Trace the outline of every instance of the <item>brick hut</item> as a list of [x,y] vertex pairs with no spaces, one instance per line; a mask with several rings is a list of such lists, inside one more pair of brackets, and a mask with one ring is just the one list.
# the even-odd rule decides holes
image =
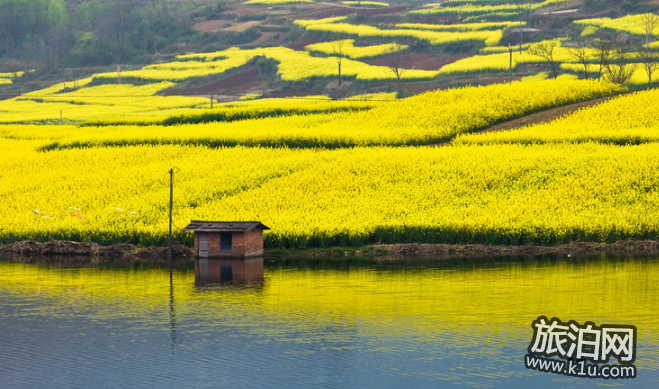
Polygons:
[[257,256],[263,254],[263,231],[271,229],[259,222],[225,222],[203,221],[193,221],[182,230],[194,232],[194,251],[196,256],[203,257],[240,257]]

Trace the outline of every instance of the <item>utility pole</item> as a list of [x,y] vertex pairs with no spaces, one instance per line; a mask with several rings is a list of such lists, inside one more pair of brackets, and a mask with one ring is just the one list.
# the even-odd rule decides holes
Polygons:
[[512,86],[512,59],[513,53],[512,48],[510,42],[509,44],[509,51],[510,55],[509,66],[509,82]]
[[210,108],[213,109],[213,95],[211,95],[210,98]]
[[173,178],[174,170],[173,168],[169,170],[170,176],[170,189],[169,212],[169,226],[168,249],[168,253],[169,259],[170,269],[171,271],[173,258],[172,257],[172,218],[173,196]]

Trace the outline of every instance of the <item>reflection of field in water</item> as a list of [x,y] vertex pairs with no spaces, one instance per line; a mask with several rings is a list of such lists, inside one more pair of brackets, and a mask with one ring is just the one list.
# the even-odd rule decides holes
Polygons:
[[[13,352],[0,355],[0,376],[28,388],[58,381],[68,387],[164,387],[213,387],[213,382],[221,379],[228,386],[428,386],[449,383],[481,387],[570,386],[585,387],[599,383],[623,384],[627,387],[646,387],[659,380],[659,317],[659,261],[652,259],[567,259],[478,260],[342,263],[334,261],[301,261],[283,265],[266,260],[263,278],[256,274],[263,264],[199,263],[174,270],[171,289],[168,269],[141,267],[58,268],[0,261],[0,346]],[[531,322],[540,315],[599,323],[638,325],[638,379],[610,381],[566,377],[526,370],[522,361],[532,337]],[[103,372],[93,369],[103,359]]]

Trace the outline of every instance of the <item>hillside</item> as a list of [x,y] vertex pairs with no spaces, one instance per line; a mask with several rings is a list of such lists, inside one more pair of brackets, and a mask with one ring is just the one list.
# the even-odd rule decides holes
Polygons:
[[[523,4],[513,1],[445,1],[440,7],[419,2],[322,2],[286,0],[219,1],[190,3],[166,2],[157,7],[132,0],[117,0],[113,2],[40,0],[42,7],[31,11],[46,18],[39,29],[28,22],[10,23],[9,3],[0,0],[5,35],[15,37],[0,48],[0,98],[8,98],[63,82],[75,87],[75,81],[100,73],[113,73],[102,82],[123,83],[122,73],[147,66],[177,62],[180,55],[224,51],[232,47],[248,50],[267,48],[290,51],[285,54],[297,65],[324,70],[298,75],[287,74],[282,56],[255,53],[233,65],[214,72],[176,80],[164,76],[157,81],[175,81],[177,85],[161,92],[165,95],[203,96],[227,102],[247,96],[274,97],[324,95],[336,98],[379,92],[395,92],[407,96],[430,90],[466,85],[486,85],[543,73],[552,77],[552,68],[542,57],[527,54],[530,44],[561,40],[555,51],[557,71],[567,76],[585,78],[580,60],[569,52],[570,47],[593,49],[598,39],[624,43],[626,51],[641,51],[646,40],[643,32],[629,26],[639,24],[639,20],[623,22],[618,26],[579,21],[612,19],[659,10],[657,1],[533,0]],[[600,73],[594,53],[590,53],[587,77],[597,77]],[[638,58],[639,65],[630,82],[642,84],[646,80]],[[508,44],[515,48],[510,75]],[[27,36],[43,36],[36,44]],[[102,17],[106,12],[116,16],[111,20]],[[379,72],[378,76],[363,76],[372,71]],[[15,16],[29,10],[13,10]],[[117,29],[122,19],[121,34]]]

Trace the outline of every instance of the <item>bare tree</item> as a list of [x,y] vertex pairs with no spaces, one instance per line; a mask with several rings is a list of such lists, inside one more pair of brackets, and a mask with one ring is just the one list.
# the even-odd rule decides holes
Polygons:
[[53,55],[53,64],[54,68],[59,68],[59,62],[61,54],[61,45],[65,35],[66,27],[69,22],[68,15],[66,9],[66,3],[62,0],[53,0],[48,3],[47,16],[48,23],[51,30],[50,38]]
[[588,66],[592,58],[590,51],[587,45],[583,44],[579,44],[578,46],[574,47],[568,48],[568,52],[573,59],[577,62],[584,67],[584,79],[588,79]]
[[387,51],[389,58],[388,66],[392,72],[393,72],[397,79],[398,90],[400,91],[400,85],[401,77],[405,69],[402,68],[402,52],[408,47],[399,43],[393,43]]
[[124,59],[126,56],[126,52],[130,44],[130,32],[136,22],[133,20],[135,16],[132,12],[133,9],[137,7],[136,0],[112,0],[106,4],[108,14],[107,18],[111,26],[115,41],[119,58]]
[[619,42],[614,45],[609,61],[606,65],[606,76],[607,80],[613,83],[620,84],[627,83],[632,77],[637,67],[636,63],[631,62],[632,56],[628,49],[628,45]]
[[613,48],[612,42],[607,39],[598,39],[593,42],[593,46],[595,50],[596,54],[596,58],[598,61],[599,68],[598,71],[598,80],[600,80],[604,73],[611,59]]
[[339,41],[335,41],[331,42],[332,48],[332,53],[336,60],[337,65],[338,69],[338,86],[342,85],[341,84],[341,69],[343,54],[343,50],[345,42],[344,40],[337,40]]
[[652,83],[652,75],[659,67],[659,57],[656,52],[654,52],[651,46],[653,42],[654,34],[655,30],[659,27],[659,16],[651,13],[643,15],[641,22],[645,30],[646,38],[645,51],[642,57],[642,65],[648,77],[648,83]]
[[651,44],[653,41],[654,32],[659,26],[659,16],[651,13],[647,13],[649,14],[644,14],[641,20],[641,23],[645,30],[646,38],[646,49],[649,49]]
[[519,53],[522,54],[523,35],[525,24],[528,26],[528,22],[531,14],[533,10],[533,4],[525,0],[520,0],[516,5],[520,23],[519,30],[520,37],[519,46]]
[[648,77],[648,83],[652,83],[652,79],[653,75],[659,68],[659,56],[655,51],[646,50],[642,57],[641,63]]
[[528,53],[532,55],[538,56],[542,58],[550,64],[552,71],[552,73],[555,80],[557,77],[557,64],[554,58],[554,52],[556,48],[560,46],[560,42],[556,40],[550,41],[544,41],[536,43],[530,46]]

